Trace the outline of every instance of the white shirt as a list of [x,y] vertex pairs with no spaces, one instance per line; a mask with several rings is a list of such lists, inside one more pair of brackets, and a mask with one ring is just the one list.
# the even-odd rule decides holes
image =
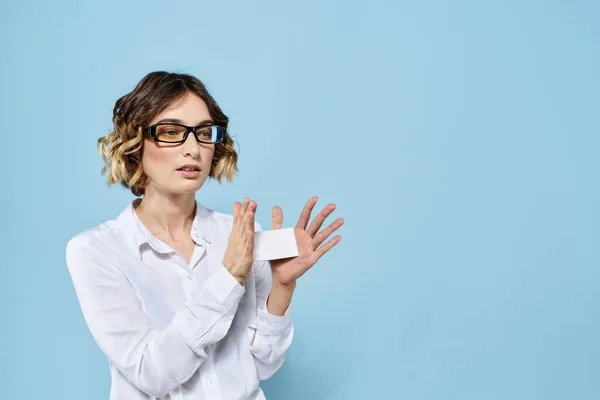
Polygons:
[[[265,309],[271,283],[271,271],[267,261],[255,262],[250,275],[243,286],[221,265],[233,223],[233,216],[208,209],[196,202],[196,213],[191,232],[196,245],[189,265],[176,251],[152,235],[138,218],[134,208],[135,199],[117,218],[80,233],[69,241],[66,251],[67,263],[85,320],[96,342],[109,360],[111,379],[110,400],[180,399],[206,400],[265,399],[258,380],[268,380],[283,363],[293,336],[290,306],[283,317],[271,315]],[[256,221],[255,230],[262,230]],[[254,343],[250,343],[256,331]]]

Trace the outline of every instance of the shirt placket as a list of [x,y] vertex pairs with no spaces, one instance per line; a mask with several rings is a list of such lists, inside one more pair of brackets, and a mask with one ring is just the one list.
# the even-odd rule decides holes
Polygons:
[[203,388],[204,394],[207,400],[223,400],[219,387],[219,383],[215,372],[212,351],[209,357],[210,361],[211,362],[207,363],[206,373],[201,375],[201,383]]

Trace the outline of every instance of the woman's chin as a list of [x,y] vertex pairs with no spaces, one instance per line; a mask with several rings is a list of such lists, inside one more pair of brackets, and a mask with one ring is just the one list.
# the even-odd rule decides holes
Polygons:
[[200,189],[204,183],[205,180],[195,179],[194,180],[190,179],[187,179],[182,182],[177,182],[177,184],[172,186],[172,191],[178,193],[194,193]]

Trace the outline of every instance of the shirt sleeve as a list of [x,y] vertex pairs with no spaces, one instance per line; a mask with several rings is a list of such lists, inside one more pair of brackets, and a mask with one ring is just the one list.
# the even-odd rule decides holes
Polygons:
[[129,381],[146,394],[155,397],[163,397],[189,379],[207,357],[207,347],[223,338],[228,331],[245,288],[221,265],[187,301],[184,307],[176,312],[171,322],[164,327],[159,329],[149,320],[134,290],[119,265],[123,260],[107,251],[107,246],[101,244],[100,239],[77,236],[69,241],[66,251],[66,261],[85,320],[96,342],[110,361]]
[[[268,313],[266,304],[270,291],[272,279],[270,266],[268,260],[258,264],[255,270],[256,293],[257,299],[257,328],[253,343],[250,346],[250,350],[253,355],[259,379],[264,380],[269,379],[283,364],[292,341],[294,330],[291,318],[291,304],[287,309],[283,316],[278,316]],[[258,225],[258,230],[261,230],[260,225]]]

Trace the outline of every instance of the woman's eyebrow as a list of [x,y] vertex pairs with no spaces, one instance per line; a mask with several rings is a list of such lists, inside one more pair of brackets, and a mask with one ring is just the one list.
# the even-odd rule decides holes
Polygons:
[[[159,123],[168,122],[175,123],[185,125],[182,120],[175,118],[164,118],[166,119],[162,119],[156,123]],[[214,124],[214,122],[212,120],[208,119],[209,120],[204,120],[200,122],[196,125],[194,126],[199,126],[209,124]]]

